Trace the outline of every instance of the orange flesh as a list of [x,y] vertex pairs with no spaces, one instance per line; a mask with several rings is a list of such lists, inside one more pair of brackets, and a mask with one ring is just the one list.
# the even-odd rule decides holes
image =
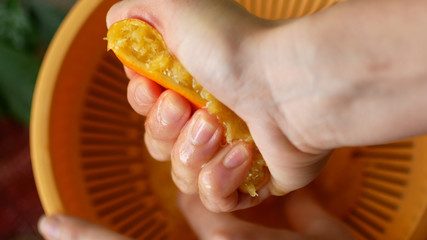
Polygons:
[[[206,108],[210,114],[215,115],[223,126],[225,130],[225,135],[227,143],[231,143],[237,141],[244,141],[254,145],[254,142],[244,121],[207,91],[193,78],[176,58],[170,54],[164,41],[159,32],[150,25],[143,21],[135,19],[126,19],[118,22],[112,25],[107,33],[108,49],[113,51],[123,64],[134,71],[156,82],[166,88],[171,89],[183,96],[199,108]],[[266,184],[269,179],[269,172],[261,155],[255,145],[255,152],[251,168],[248,175],[243,183],[239,188],[241,192],[248,193],[252,196],[257,196],[256,191]]]

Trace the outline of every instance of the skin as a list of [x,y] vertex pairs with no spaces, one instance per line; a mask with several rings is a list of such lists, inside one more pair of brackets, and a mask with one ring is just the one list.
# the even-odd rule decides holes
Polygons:
[[[301,191],[292,194],[285,199],[277,210],[280,211],[290,219],[289,223],[292,227],[294,231],[282,229],[277,229],[269,228],[244,221],[229,213],[214,213],[206,209],[197,195],[191,195],[181,194],[178,198],[178,205],[188,220],[190,225],[194,230],[199,239],[203,240],[246,239],[276,239],[297,240],[318,239],[316,240],[331,239],[353,239],[353,237],[343,224],[323,210],[307,193]],[[77,218],[63,215],[55,215],[48,217],[42,217],[39,222],[39,230],[46,240],[90,240],[94,239],[113,240],[131,240],[126,237],[113,232],[105,228]]]
[[[330,152],[338,147],[380,144],[425,133],[427,129],[427,113],[424,109],[424,104],[427,100],[427,70],[424,64],[427,60],[427,33],[423,30],[427,23],[423,10],[427,5],[425,1],[378,0],[349,1],[308,17],[290,21],[269,21],[256,18],[231,1],[225,0],[180,1],[126,0],[112,7],[107,17],[107,25],[126,18],[139,18],[150,22],[163,36],[170,50],[202,85],[245,120],[257,145],[264,157],[272,175],[271,182],[259,192],[260,196],[255,199],[241,194],[236,190],[245,175],[252,151],[246,146],[237,145],[230,147],[240,152],[233,159],[235,168],[225,168],[228,157],[220,145],[217,139],[218,123],[201,110],[190,116],[190,106],[183,98],[169,91],[162,91],[159,86],[131,71],[126,71],[130,79],[128,98],[131,105],[138,113],[147,116],[145,141],[152,156],[159,160],[172,160],[172,177],[182,192],[190,194],[198,193],[205,206],[212,211],[224,212],[251,207],[272,194],[281,195],[303,187],[313,180],[322,168]],[[195,144],[195,135],[206,140],[206,144]],[[195,117],[204,120],[204,124],[192,124]],[[161,112],[171,121],[163,121]],[[172,106],[162,105],[168,101]]]
[[[198,208],[203,204],[209,211],[200,210],[200,215],[184,207],[183,211],[192,226],[202,239],[210,239],[203,233],[211,230],[215,233],[221,226],[210,224],[210,220],[222,219],[234,227],[233,234],[243,234],[253,227],[231,220],[226,212],[253,206],[271,195],[283,195],[305,186],[317,176],[331,151],[338,147],[380,144],[427,133],[425,104],[427,100],[427,46],[427,19],[425,15],[427,0],[370,0],[348,1],[308,17],[289,21],[269,21],[255,18],[230,0],[126,0],[113,6],[107,16],[107,26],[122,19],[139,18],[148,21],[162,34],[170,50],[203,86],[246,121],[253,137],[271,172],[271,182],[259,191],[260,197],[251,198],[236,191],[250,165],[252,150],[248,146],[237,143],[232,146],[221,146],[218,139],[222,131],[215,119],[204,110],[199,110],[193,114],[187,101],[172,91],[164,91],[153,82],[129,70],[125,70],[129,78],[128,99],[135,111],[147,117],[145,141],[152,156],[161,161],[172,160],[172,177],[181,191],[193,197],[185,196]],[[258,229],[264,234],[277,234],[270,229]],[[316,237],[337,239],[338,235],[332,236],[321,235]],[[200,226],[196,221],[206,221],[207,228]],[[301,200],[309,210],[312,203]],[[301,228],[295,227],[296,231],[308,236]],[[319,219],[328,219],[327,215],[319,214]],[[310,214],[310,210],[299,215]]]

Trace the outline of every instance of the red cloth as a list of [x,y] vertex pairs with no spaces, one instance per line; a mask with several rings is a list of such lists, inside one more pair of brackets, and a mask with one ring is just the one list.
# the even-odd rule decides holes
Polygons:
[[29,145],[29,133],[28,128],[9,120],[4,119],[0,121],[0,239],[36,232],[37,220],[43,212],[37,193],[31,167]]

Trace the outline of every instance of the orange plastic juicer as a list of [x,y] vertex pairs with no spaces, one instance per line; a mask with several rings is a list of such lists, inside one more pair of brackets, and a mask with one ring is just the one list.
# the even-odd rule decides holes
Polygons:
[[[176,191],[170,178],[170,170],[168,164],[156,162],[149,155],[143,143],[143,118],[134,112],[128,104],[126,96],[127,82],[122,66],[112,53],[106,51],[106,41],[102,40],[106,36],[105,19],[107,11],[118,0],[80,0],[66,18],[52,41],[40,71],[34,98],[31,120],[31,146],[33,169],[40,198],[47,214],[62,213],[73,215],[98,223],[135,239],[174,239],[178,236],[183,239],[195,238],[173,201]],[[309,189],[325,208],[346,223],[359,239],[427,239],[427,136],[384,145],[339,149],[334,152],[326,168]],[[336,0],[236,0],[252,13],[262,18],[277,19],[301,17],[340,3]]]

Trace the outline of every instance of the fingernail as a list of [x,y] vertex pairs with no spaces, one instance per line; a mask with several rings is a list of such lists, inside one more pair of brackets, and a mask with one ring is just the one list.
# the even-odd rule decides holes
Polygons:
[[231,168],[229,169],[235,168],[243,164],[249,157],[249,153],[246,148],[242,145],[238,145],[234,147],[230,150],[230,151],[226,156],[224,160],[223,161],[223,165],[227,168]]
[[135,92],[135,101],[138,105],[142,105],[143,106],[148,105],[154,103],[155,99],[155,97],[148,91],[146,91],[146,88],[141,84],[140,84],[136,87]]
[[52,239],[59,239],[60,235],[60,226],[57,218],[53,217],[49,217],[43,216],[40,220],[40,224],[39,222],[40,227],[40,231],[45,235]]
[[160,104],[159,109],[160,122],[165,125],[167,125],[173,123],[177,121],[181,118],[184,113],[182,106],[183,105],[178,102],[173,102],[172,100],[172,96],[168,95],[167,95]]
[[199,115],[199,116],[195,123],[191,132],[192,139],[192,143],[197,146],[198,145],[206,144],[213,136],[217,128],[217,127],[208,121],[200,114]]

